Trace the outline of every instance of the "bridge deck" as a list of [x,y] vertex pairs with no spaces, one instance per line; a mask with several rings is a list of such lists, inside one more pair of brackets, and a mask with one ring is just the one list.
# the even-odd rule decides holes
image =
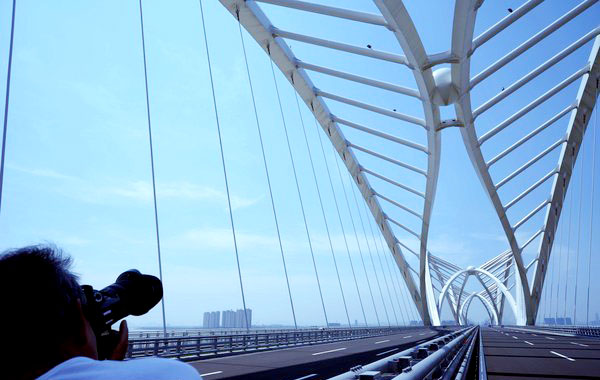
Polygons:
[[485,328],[482,332],[487,371],[489,380],[512,379],[558,379],[600,379],[600,339],[564,336],[532,330],[527,331],[504,328]]
[[430,339],[438,335],[438,331],[424,328],[391,335],[345,341],[254,353],[203,360],[190,363],[208,380],[225,379],[256,379],[275,378],[284,380],[302,378],[313,380],[322,379],[337,375],[356,365],[368,363],[374,361],[403,349],[413,346],[419,342]]

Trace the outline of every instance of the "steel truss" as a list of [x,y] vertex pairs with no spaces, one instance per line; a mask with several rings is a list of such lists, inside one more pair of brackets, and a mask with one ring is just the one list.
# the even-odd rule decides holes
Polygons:
[[[482,301],[494,323],[501,323],[506,301],[520,324],[534,324],[538,309],[552,244],[572,170],[586,128],[596,101],[599,67],[600,26],[590,31],[500,93],[474,109],[471,103],[471,89],[593,5],[598,0],[585,0],[475,76],[471,76],[471,57],[477,49],[539,5],[544,0],[530,0],[478,36],[474,37],[475,19],[483,0],[456,0],[450,51],[428,55],[410,16],[401,0],[372,0],[381,14],[368,13],[296,0],[220,0],[223,6],[234,16],[270,57],[311,111],[335,148],[368,205],[404,279],[416,308],[426,325],[439,325],[442,303],[447,297],[452,312],[458,322],[464,322],[471,302],[475,297]],[[459,127],[470,159],[500,221],[510,249],[480,266],[463,269],[431,254],[427,248],[430,221],[436,190],[440,161],[440,130],[453,126]],[[278,29],[267,17],[258,3],[265,3],[381,27],[383,32],[393,33],[405,56]],[[593,46],[588,63],[483,135],[478,136],[475,127],[477,118],[555,64],[592,40]],[[410,88],[302,61],[288,47],[286,40],[295,40],[306,44],[399,64],[412,72],[418,89]],[[491,159],[485,160],[480,146],[493,139],[495,135],[577,80],[581,82],[576,99],[542,125]],[[399,95],[415,98],[421,102],[424,118],[389,110],[316,88],[310,78],[309,71],[393,92]],[[499,182],[493,180],[489,170],[494,164],[508,156],[523,144],[567,114],[570,118],[566,135],[549,146]],[[425,145],[391,135],[333,114],[328,107],[325,99],[405,122],[423,130],[427,141]],[[411,149],[426,156],[427,168],[420,168],[348,140],[341,131],[342,125]],[[560,147],[559,165],[506,204],[499,197],[498,190],[547,155]],[[416,189],[361,165],[355,151],[378,158],[425,177],[425,190]],[[554,182],[550,198],[544,200],[518,221],[509,221],[506,211],[551,178]],[[373,189],[368,176],[374,177],[422,199],[422,209],[414,210],[400,201]],[[544,225],[521,246],[517,240],[514,232],[542,210],[546,212]],[[389,216],[382,210],[380,199],[410,214],[420,222],[420,230],[416,231],[403,222]],[[392,224],[418,239],[421,244],[418,252],[411,249],[396,236]],[[537,257],[527,265],[523,261],[522,250],[541,236]],[[485,290],[470,294],[463,289],[470,276],[475,276]],[[452,104],[455,108],[456,119],[440,120],[440,106]],[[418,271],[408,265],[404,250],[419,258]],[[535,268],[531,287],[527,276],[529,268]],[[410,271],[418,274],[418,287]],[[435,67],[442,64],[449,64],[451,69]],[[514,288],[515,297],[509,292]]]

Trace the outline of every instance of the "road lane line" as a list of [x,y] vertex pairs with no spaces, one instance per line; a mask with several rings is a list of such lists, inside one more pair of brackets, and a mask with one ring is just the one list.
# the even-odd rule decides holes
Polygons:
[[223,371],[217,371],[213,372],[200,374],[200,376],[204,376],[203,377],[219,374],[223,373]]
[[555,340],[555,338],[550,337],[546,337],[546,339],[553,340]]
[[575,359],[573,359],[562,354],[558,353],[554,351],[550,351],[550,353],[551,353],[558,356],[568,360],[571,361],[575,361]]
[[303,380],[311,378],[316,376],[319,374],[312,374],[305,376],[295,379],[296,380]]
[[400,348],[395,348],[387,351],[386,351],[376,354],[376,356],[380,356],[397,350]]
[[391,341],[388,339],[389,340],[384,340],[373,343],[375,344],[379,344]]
[[314,356],[329,353],[345,350],[348,348],[337,348],[339,349],[334,349],[321,352],[311,354]]
[[413,336],[404,336],[403,339],[410,338]]
[[537,337],[537,335],[532,333],[533,336]]
[[519,338],[515,336],[511,336],[515,339],[517,339]]
[[420,336],[425,335],[425,333],[421,333],[418,335],[422,335]]
[[574,342],[570,342],[571,344],[576,345],[583,347],[590,347],[587,345],[583,344]]
[[525,340],[524,342],[528,344],[533,346],[534,344],[530,342]]

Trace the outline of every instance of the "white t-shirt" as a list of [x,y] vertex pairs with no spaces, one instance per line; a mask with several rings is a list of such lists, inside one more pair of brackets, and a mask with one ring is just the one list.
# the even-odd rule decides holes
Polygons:
[[100,380],[104,379],[111,380],[202,380],[198,372],[191,366],[185,363],[175,360],[160,358],[143,358],[124,361],[102,360],[95,360],[85,357],[75,357],[61,363],[38,378],[38,380]]

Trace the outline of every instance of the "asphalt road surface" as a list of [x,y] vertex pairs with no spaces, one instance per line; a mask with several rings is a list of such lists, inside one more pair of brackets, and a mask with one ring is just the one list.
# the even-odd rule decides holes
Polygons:
[[484,328],[482,332],[488,380],[516,379],[600,379],[600,339],[568,336],[540,331],[533,328],[514,329],[508,328]]
[[347,371],[352,367],[361,364],[366,364],[403,350],[440,335],[438,331],[426,328],[406,331],[398,334],[338,342],[297,347],[202,360],[188,363],[196,368],[205,380],[228,379],[240,379],[315,380],[328,378]]

